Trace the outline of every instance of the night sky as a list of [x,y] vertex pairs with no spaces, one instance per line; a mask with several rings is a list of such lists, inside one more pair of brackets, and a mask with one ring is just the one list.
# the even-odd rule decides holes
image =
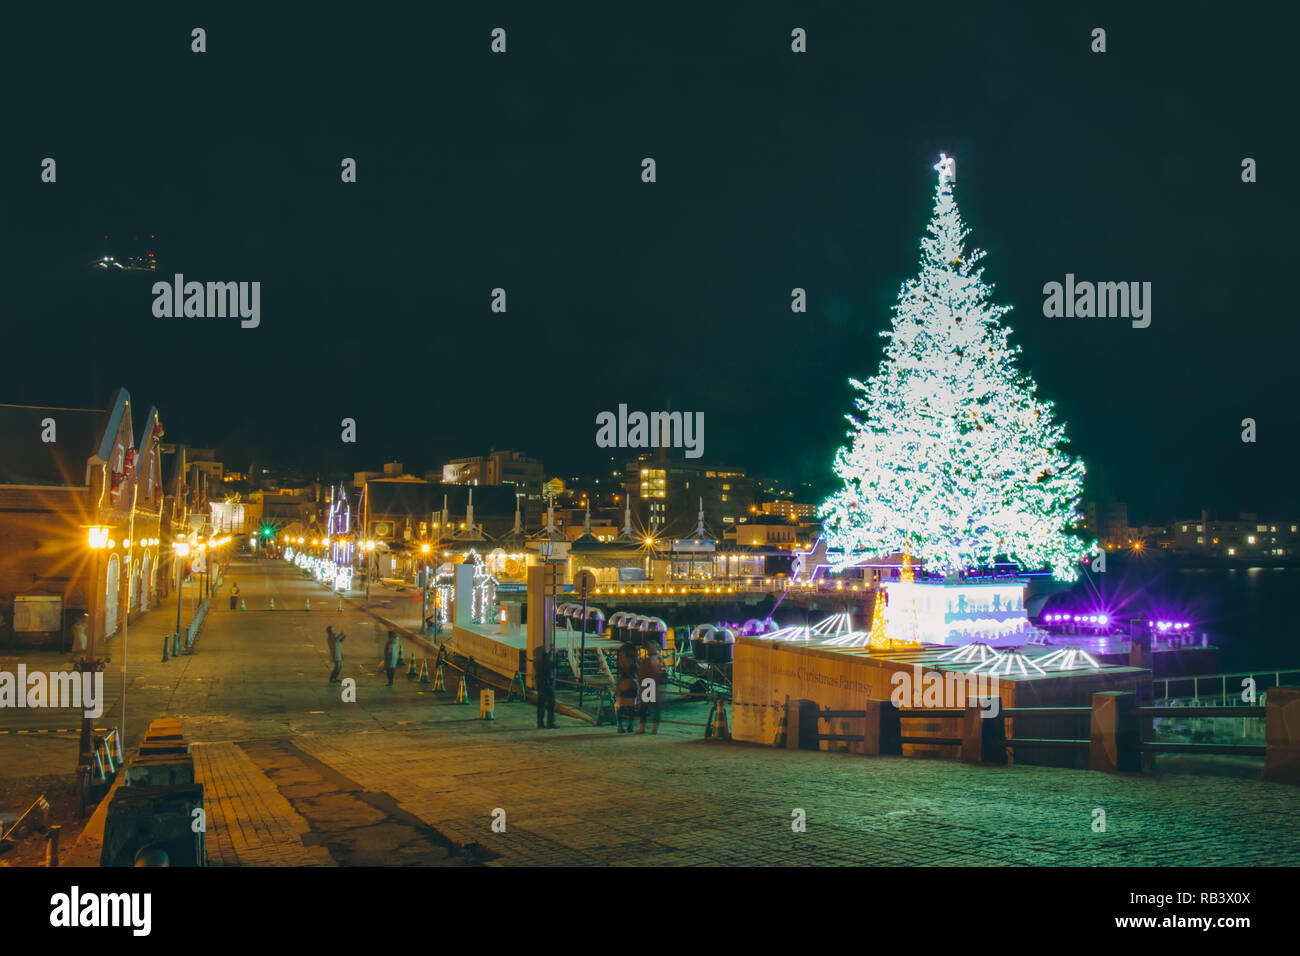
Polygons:
[[[1295,517],[1297,329],[1295,311],[1293,26],[1267,7],[1168,6],[1166,13],[1111,7],[990,13],[973,5],[743,4],[731,11],[653,4],[581,11],[553,5],[375,15],[367,9],[179,13],[160,5],[21,14],[3,33],[4,357],[0,402],[101,407],[117,385],[161,411],[169,439],[217,447],[236,471],[255,455],[313,470],[374,468],[394,457],[416,472],[491,447],[524,449],[564,476],[599,469],[609,454],[594,445],[596,413],[628,407],[705,412],[705,459],[827,489],[853,395],[846,378],[874,375],[899,284],[915,272],[940,150],[957,157],[957,197],[1024,355],[1020,360],[1067,423],[1072,450],[1089,464],[1088,497],[1126,499],[1134,525],[1209,508]],[[236,319],[155,319],[149,286],[178,272],[193,280],[262,282],[262,326],[244,331]],[[1069,273],[1090,281],[1151,281],[1152,326],[1134,330],[1126,319],[1044,318],[1042,286]],[[158,274],[106,278],[90,272],[103,238],[157,233]],[[357,419],[359,443],[341,445],[339,420]],[[208,53],[190,53],[191,27],[207,28]],[[358,183],[339,182],[342,157],[358,159]],[[790,290],[808,290],[808,314],[790,313]],[[808,54],[789,52],[793,27],[808,30]],[[505,27],[509,52],[491,55],[489,32]],[[508,313],[490,313],[490,290],[507,289]],[[1258,160],[1259,182],[1241,183],[1242,157]],[[43,157],[57,159],[57,184],[39,181]],[[1107,29],[1108,53],[1089,52],[1095,26]],[[1259,442],[1243,444],[1240,421],[1257,419]],[[640,182],[645,156],[656,158],[658,183]]]

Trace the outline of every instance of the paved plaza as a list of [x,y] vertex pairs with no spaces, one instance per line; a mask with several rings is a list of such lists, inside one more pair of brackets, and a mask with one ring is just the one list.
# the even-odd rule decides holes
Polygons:
[[[626,735],[563,715],[556,730],[538,731],[531,705],[498,701],[495,721],[479,721],[477,704],[460,705],[399,673],[391,689],[378,669],[385,625],[352,601],[339,613],[337,599],[281,561],[241,559],[233,563],[192,654],[162,663],[160,635],[174,626],[175,605],[149,613],[131,627],[126,745],[135,746],[152,718],[180,717],[208,803],[207,851],[212,865],[802,865],[1300,865],[1300,789],[1241,777],[1172,772],[1146,777],[1026,766],[972,767],[959,762],[780,750],[702,738],[700,705],[670,705],[659,735]],[[72,770],[77,746],[76,721],[50,711],[0,712],[0,777],[8,781]],[[346,630],[344,675],[357,681],[357,700],[347,704],[329,683],[324,627]],[[25,654],[28,667],[62,667],[66,655]],[[248,610],[230,612],[225,588],[237,580]],[[375,612],[387,613],[403,596],[372,595]],[[116,690],[99,725],[118,724]],[[1105,812],[1105,832],[1094,829],[1098,809]],[[115,656],[107,683],[118,681]]]

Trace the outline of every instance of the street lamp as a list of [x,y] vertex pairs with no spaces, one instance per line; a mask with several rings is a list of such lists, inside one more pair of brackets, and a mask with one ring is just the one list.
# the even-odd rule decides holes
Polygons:
[[182,599],[184,579],[184,566],[185,560],[190,550],[189,544],[183,541],[177,541],[174,546],[175,552],[178,559],[177,565],[178,573],[177,602],[177,615],[176,632],[178,636],[181,629],[182,607]]
[[370,600],[371,579],[373,575],[373,554],[375,547],[375,543],[372,539],[365,542],[364,547],[367,554],[366,598],[367,606]]
[[422,604],[421,633],[427,633],[428,609],[428,592],[430,581],[428,558],[431,549],[429,543],[422,543],[421,552],[423,556],[422,591]]
[[[99,577],[101,552],[109,545],[109,528],[102,526],[91,526],[88,530],[88,546],[94,554],[93,578],[90,593],[92,600],[88,639],[83,658],[82,673],[94,672],[95,668],[94,662],[97,608],[100,591]],[[83,713],[80,747],[80,761],[82,766],[88,766],[93,756],[93,719]]]

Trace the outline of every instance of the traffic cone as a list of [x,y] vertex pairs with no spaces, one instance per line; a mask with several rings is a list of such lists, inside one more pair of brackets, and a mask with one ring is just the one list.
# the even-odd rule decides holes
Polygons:
[[341,597],[338,602],[337,613],[343,613],[343,601]]
[[272,611],[276,610],[275,609],[275,604],[273,596],[270,600],[270,604],[269,609]]
[[444,669],[441,664],[437,667],[432,691],[440,693],[446,693]]
[[241,598],[240,603],[240,608],[241,612],[246,610],[246,605],[244,599]]
[[[516,672],[509,683],[507,703],[517,700],[526,702],[527,699],[524,678],[522,673]],[[519,687],[517,694],[516,692],[516,685]]]
[[404,662],[404,653],[401,645],[399,640],[398,645],[399,650],[396,665],[400,667]]
[[306,605],[305,610],[309,612],[311,609],[310,600],[308,597],[306,600]]
[[425,685],[430,683],[428,664],[427,658],[422,660],[418,683]]
[[414,679],[417,675],[416,663],[413,654],[409,661],[409,667],[406,675],[408,679]]
[[721,696],[716,699],[716,705],[706,727],[706,739],[730,739],[725,709]]
[[470,702],[465,678],[462,676],[459,682],[456,700],[456,704],[467,704]]

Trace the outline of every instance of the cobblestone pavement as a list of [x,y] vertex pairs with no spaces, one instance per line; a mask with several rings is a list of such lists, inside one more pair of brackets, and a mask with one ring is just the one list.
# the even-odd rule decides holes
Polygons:
[[[530,705],[498,702],[495,721],[477,720],[477,705],[460,705],[401,674],[390,688],[377,672],[384,625],[350,604],[343,606],[282,562],[247,561],[233,565],[225,580],[238,580],[250,610],[232,613],[222,591],[192,653],[165,664],[142,644],[128,656],[128,747],[154,717],[179,716],[209,792],[209,855],[221,864],[328,865],[334,863],[448,864],[443,840],[462,846],[477,844],[488,864],[789,865],[1300,865],[1300,789],[1246,778],[1179,773],[1142,777],[1025,766],[973,767],[956,762],[789,751],[701,739],[701,727],[666,722],[658,735],[627,735],[560,716],[558,730],[537,731]],[[58,772],[75,765],[75,734],[0,735],[0,775],[13,778]],[[356,680],[356,702],[346,702],[328,680],[324,625],[348,631],[343,676]],[[669,705],[666,718],[700,722],[701,704]],[[1097,810],[1105,812],[1105,832],[1093,832]],[[492,828],[496,810],[504,811],[504,833]]]
[[193,745],[196,781],[203,784],[206,815],[205,847],[210,865],[330,866],[334,862],[324,847],[304,845],[303,839],[312,829],[238,745],[231,743]]
[[[1295,865],[1300,862],[1300,789],[1250,780],[1176,775],[1144,778],[1035,767],[971,767],[958,762],[785,751],[671,735],[621,736],[603,729],[537,733],[524,715],[506,718],[518,729],[455,727],[448,732],[304,737],[298,745],[366,786],[383,787],[399,804],[458,842],[478,841],[504,864],[773,865],[1010,865],[1129,866]],[[492,832],[492,814],[498,807],[506,812],[506,832]],[[1094,812],[1105,810],[1106,832],[1093,832]],[[806,832],[793,832],[795,812],[806,815]]]

